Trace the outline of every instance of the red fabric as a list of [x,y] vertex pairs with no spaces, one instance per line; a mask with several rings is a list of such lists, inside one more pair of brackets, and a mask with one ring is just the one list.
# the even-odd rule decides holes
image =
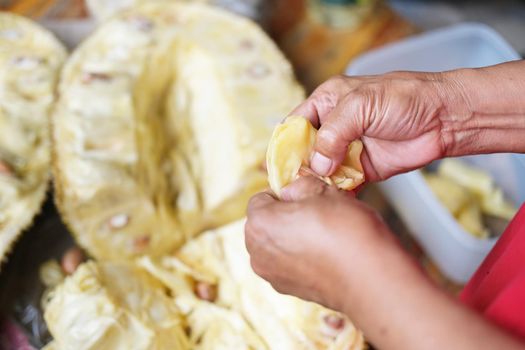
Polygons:
[[488,318],[517,335],[525,339],[525,204],[524,204],[482,264],[461,293],[460,298],[463,302],[482,313]]

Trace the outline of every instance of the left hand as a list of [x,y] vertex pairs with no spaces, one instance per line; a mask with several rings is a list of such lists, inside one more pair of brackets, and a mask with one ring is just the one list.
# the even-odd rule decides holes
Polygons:
[[311,177],[302,177],[284,189],[281,197],[286,201],[279,201],[269,193],[257,194],[250,202],[246,227],[246,242],[254,271],[272,284],[277,291],[313,301],[346,314],[365,333],[367,338],[376,348],[385,349],[421,350],[448,349],[482,350],[497,349],[523,349],[523,343],[466,307],[460,304],[438,289],[426,278],[413,259],[403,251],[397,241],[377,214],[365,204],[350,196]]
[[[280,201],[268,192],[261,193],[253,197],[248,208],[248,219],[246,225],[246,245],[251,257],[252,267],[257,274],[270,282],[277,291],[320,303],[333,309],[346,311],[346,300],[350,299],[354,302],[362,297],[358,289],[362,289],[364,282],[372,276],[377,276],[373,283],[383,283],[386,275],[395,275],[394,264],[388,260],[405,254],[385,224],[375,211],[349,194],[328,186],[313,177],[302,177],[282,191],[284,201]],[[405,263],[411,259],[401,259]]]

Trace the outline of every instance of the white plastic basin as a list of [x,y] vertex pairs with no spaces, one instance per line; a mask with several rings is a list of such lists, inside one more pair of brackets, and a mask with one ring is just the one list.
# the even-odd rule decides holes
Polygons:
[[[471,68],[492,65],[521,58],[513,48],[496,32],[489,27],[481,24],[468,23],[428,32],[366,53],[355,59],[345,72],[349,75],[362,75],[379,74],[399,70],[424,71],[441,71],[467,67]],[[412,172],[396,176],[379,185],[388,200],[402,218],[417,241],[446,276],[455,282],[464,283],[470,278],[495,243],[496,239],[478,239],[463,230],[446,208],[440,203],[426,183],[420,171]],[[508,197],[518,206],[525,202],[525,155],[507,154],[492,154],[460,157],[465,161],[489,171]]]

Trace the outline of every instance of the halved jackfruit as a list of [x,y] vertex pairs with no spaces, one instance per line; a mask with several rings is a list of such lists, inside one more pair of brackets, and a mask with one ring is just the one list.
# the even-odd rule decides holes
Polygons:
[[40,208],[45,196],[49,178],[50,157],[49,114],[55,99],[54,93],[59,70],[66,58],[66,52],[64,48],[52,34],[26,18],[3,12],[0,15],[0,262],[5,258],[12,245],[22,231],[29,225]]
[[171,251],[205,228],[217,226],[241,217],[250,196],[267,185],[263,164],[266,146],[273,128],[284,115],[304,98],[303,91],[294,79],[291,67],[270,39],[252,22],[215,8],[193,4],[153,2],[122,13],[103,25],[75,51],[64,70],[59,91],[60,95],[54,118],[54,172],[58,205],[64,218],[82,246],[97,258],[106,259],[129,258],[143,254],[158,255]]
[[79,266],[75,273],[65,279],[63,283],[47,294],[46,298],[44,319],[54,339],[46,348],[51,349],[64,350],[113,349],[161,350],[168,349],[191,349],[190,345],[184,330],[185,325],[182,315],[167,294],[163,285],[141,268],[128,263],[116,262],[99,262],[89,261]]
[[[141,257],[132,262],[88,262],[81,265],[74,274],[46,293],[44,304],[46,321],[54,339],[47,349],[158,349],[162,348],[179,349],[304,349],[361,350],[366,348],[362,333],[343,315],[316,304],[278,293],[265,281],[256,275],[250,267],[248,254],[244,245],[244,219],[215,230],[209,231],[185,244],[176,254],[155,258]],[[42,267],[50,270],[45,276],[55,275],[57,266],[46,265]],[[48,279],[53,287],[62,275]]]
[[[314,175],[313,171],[309,170],[309,164],[315,142],[317,131],[308,120],[300,116],[291,116],[286,119],[285,122],[277,126],[273,133],[267,150],[266,161],[268,173],[268,179],[271,189],[279,196],[282,188],[294,181],[300,174],[301,170]],[[348,190],[352,190],[365,181],[363,170],[360,159],[363,147],[361,140],[356,140],[349,145],[347,155],[342,164],[332,176],[328,177],[318,177],[329,184],[337,186],[339,189]]]

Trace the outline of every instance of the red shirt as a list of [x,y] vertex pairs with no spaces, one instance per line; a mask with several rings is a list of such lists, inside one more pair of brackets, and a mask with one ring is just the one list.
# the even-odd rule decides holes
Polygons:
[[525,340],[525,203],[509,225],[494,247],[461,293],[460,298],[464,303],[474,308],[496,323]]

